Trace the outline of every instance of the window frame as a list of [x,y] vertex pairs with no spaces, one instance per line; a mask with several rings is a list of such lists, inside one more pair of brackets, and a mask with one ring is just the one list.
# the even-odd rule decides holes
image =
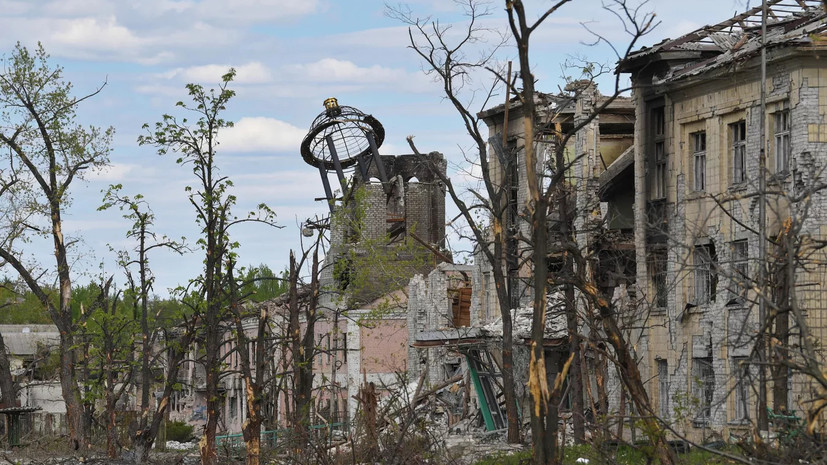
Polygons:
[[707,160],[706,155],[706,131],[698,131],[690,134],[691,138],[693,154],[693,171],[694,175],[693,184],[693,190],[699,192],[705,191],[707,186],[706,179],[706,164]]
[[665,199],[667,196],[668,174],[668,155],[666,151],[666,129],[665,106],[660,106],[652,108],[652,117],[654,140],[655,180],[654,181],[653,199]]
[[749,387],[751,384],[751,374],[747,362],[748,358],[744,357],[733,357],[731,369],[732,378],[735,382],[734,391],[734,404],[733,421],[739,423],[749,422],[750,418],[750,396]]
[[728,125],[730,140],[730,155],[732,163],[732,185],[738,185],[742,184],[747,181],[746,156],[746,147],[747,133],[745,120],[740,120]]
[[670,382],[668,368],[668,363],[666,359],[656,359],[659,385],[659,411],[662,419],[666,419],[670,418],[669,409],[669,400]]
[[653,290],[653,304],[655,308],[664,309],[668,306],[668,288],[667,283],[668,261],[668,253],[664,250],[657,250],[652,252],[649,258]]
[[715,296],[717,289],[717,270],[716,264],[717,260],[714,245],[710,243],[695,245],[693,252],[693,263],[694,271],[693,275],[694,287],[694,299],[696,305],[704,305],[715,301]]
[[783,109],[773,113],[774,139],[775,145],[774,145],[776,165],[776,173],[780,174],[789,173],[791,157],[791,122],[789,109]]
[[731,303],[743,303],[746,298],[746,293],[749,288],[746,281],[749,277],[749,243],[748,239],[738,239],[730,242],[730,251],[731,255],[730,266],[730,291],[732,295]]
[[693,386],[693,394],[698,400],[698,409],[695,415],[694,422],[700,424],[706,424],[711,420],[712,406],[714,402],[715,380],[715,375],[712,357],[695,357],[692,364]]

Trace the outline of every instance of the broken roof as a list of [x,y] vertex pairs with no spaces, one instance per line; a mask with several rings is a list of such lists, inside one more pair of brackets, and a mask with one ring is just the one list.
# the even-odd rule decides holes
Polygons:
[[[704,72],[757,55],[761,48],[762,7],[758,6],[715,25],[708,25],[675,39],[667,39],[651,47],[646,47],[633,53],[619,64],[619,72],[628,72],[642,67],[651,62],[670,59],[686,61],[685,66],[673,67],[665,74],[655,79],[655,83],[669,81]],[[768,49],[781,45],[811,45],[820,38],[813,35],[823,34],[827,30],[825,9],[821,0],[767,0],[767,33],[766,42]]]

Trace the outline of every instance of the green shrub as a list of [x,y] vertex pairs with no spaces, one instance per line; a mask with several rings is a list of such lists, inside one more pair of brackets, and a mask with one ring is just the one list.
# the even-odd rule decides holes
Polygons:
[[193,438],[193,426],[190,425],[182,421],[172,421],[166,423],[167,433],[167,441],[188,442]]

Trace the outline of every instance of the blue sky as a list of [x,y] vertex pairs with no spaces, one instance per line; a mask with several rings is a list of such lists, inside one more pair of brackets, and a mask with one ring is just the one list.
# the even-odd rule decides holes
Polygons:
[[[68,234],[82,239],[73,252],[73,269],[78,282],[86,281],[101,268],[123,282],[109,249],[132,248],[125,235],[128,224],[116,210],[98,212],[103,190],[111,183],[123,183],[125,194],[143,193],[157,217],[156,231],[174,237],[198,238],[193,213],[183,188],[193,182],[189,168],[176,165],[173,156],[159,157],[152,148],[135,144],[143,123],[154,123],[165,113],[175,112],[174,103],[187,97],[184,86],[189,81],[213,86],[230,65],[239,71],[234,85],[237,95],[225,115],[237,124],[223,135],[218,164],[234,182],[239,214],[264,201],[277,213],[282,230],[249,225],[237,229],[232,237],[242,244],[239,251],[241,264],[265,264],[277,270],[285,268],[289,249],[299,247],[299,222],[326,211],[324,204],[312,200],[324,194],[316,170],[302,162],[298,144],[327,97],[336,96],[341,104],[356,107],[379,118],[388,133],[382,154],[408,153],[405,137],[412,133],[421,151],[443,151],[451,164],[449,170],[461,179],[470,168],[461,151],[469,142],[452,108],[440,95],[440,86],[422,73],[419,60],[407,46],[407,27],[387,16],[385,3],[380,0],[57,0],[0,0],[0,54],[8,56],[17,40],[30,47],[41,41],[79,94],[90,92],[106,81],[101,93],[78,108],[81,122],[116,128],[110,168],[73,185],[73,203],[65,218]],[[606,63],[613,62],[609,48],[582,45],[592,39],[579,23],[584,21],[618,44],[626,40],[619,22],[600,8],[600,0],[575,0],[552,17],[535,35],[532,48],[538,90],[553,92],[561,85],[562,65],[573,54]],[[640,44],[647,45],[727,18],[749,6],[741,0],[698,0],[691,2],[652,0],[642,9],[655,11],[662,24]],[[201,253],[178,256],[161,252],[150,258],[159,295],[199,274]],[[458,8],[449,0],[416,0],[406,2],[417,16],[431,16],[446,25],[463,19]],[[493,29],[508,30],[502,2],[495,1],[484,25]],[[26,255],[49,266],[49,242],[33,240]],[[503,62],[515,55],[509,46],[497,56]],[[530,8],[546,7],[551,1],[529,0]],[[475,83],[485,84],[486,76]]]

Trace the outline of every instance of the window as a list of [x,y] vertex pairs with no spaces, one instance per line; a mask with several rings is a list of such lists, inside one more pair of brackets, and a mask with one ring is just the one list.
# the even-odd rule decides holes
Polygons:
[[715,300],[716,288],[716,257],[714,247],[712,244],[695,245],[694,254],[694,268],[695,302],[696,305],[706,304]]
[[454,327],[467,327],[471,326],[470,321],[470,314],[472,291],[472,287],[459,287],[461,288],[449,290],[449,298],[451,298],[452,304],[452,323]]
[[789,166],[791,150],[790,139],[790,114],[789,110],[785,110],[774,113],[775,141],[776,173],[783,173],[789,171]]
[[705,132],[696,132],[691,135],[693,147],[694,163],[694,191],[704,191],[706,188],[706,136]]
[[693,395],[698,401],[698,411],[696,412],[695,421],[704,423],[709,421],[711,417],[711,406],[714,398],[715,378],[711,357],[693,358],[693,378],[694,384]]
[[735,386],[734,390],[735,398],[735,415],[733,420],[738,421],[745,421],[749,419],[749,397],[750,375],[749,368],[745,358],[735,358],[732,362],[732,366],[731,370],[734,374]]
[[654,305],[658,308],[664,308],[668,306],[667,271],[667,254],[663,251],[652,252],[650,259],[650,269],[654,290]]
[[732,294],[732,303],[741,303],[746,296],[746,291],[749,286],[749,266],[748,241],[746,239],[735,241],[731,243],[732,248],[731,273],[731,280],[730,291]]
[[729,125],[729,130],[732,143],[731,149],[733,168],[733,184],[738,184],[746,181],[746,125],[745,121],[740,121]]
[[668,369],[668,361],[663,359],[657,359],[657,364],[659,387],[659,405],[660,415],[662,419],[669,419],[669,393],[670,387]]
[[652,117],[654,133],[655,171],[654,199],[661,199],[666,197],[667,188],[667,164],[668,158],[666,152],[665,129],[665,115],[664,106],[653,109]]

